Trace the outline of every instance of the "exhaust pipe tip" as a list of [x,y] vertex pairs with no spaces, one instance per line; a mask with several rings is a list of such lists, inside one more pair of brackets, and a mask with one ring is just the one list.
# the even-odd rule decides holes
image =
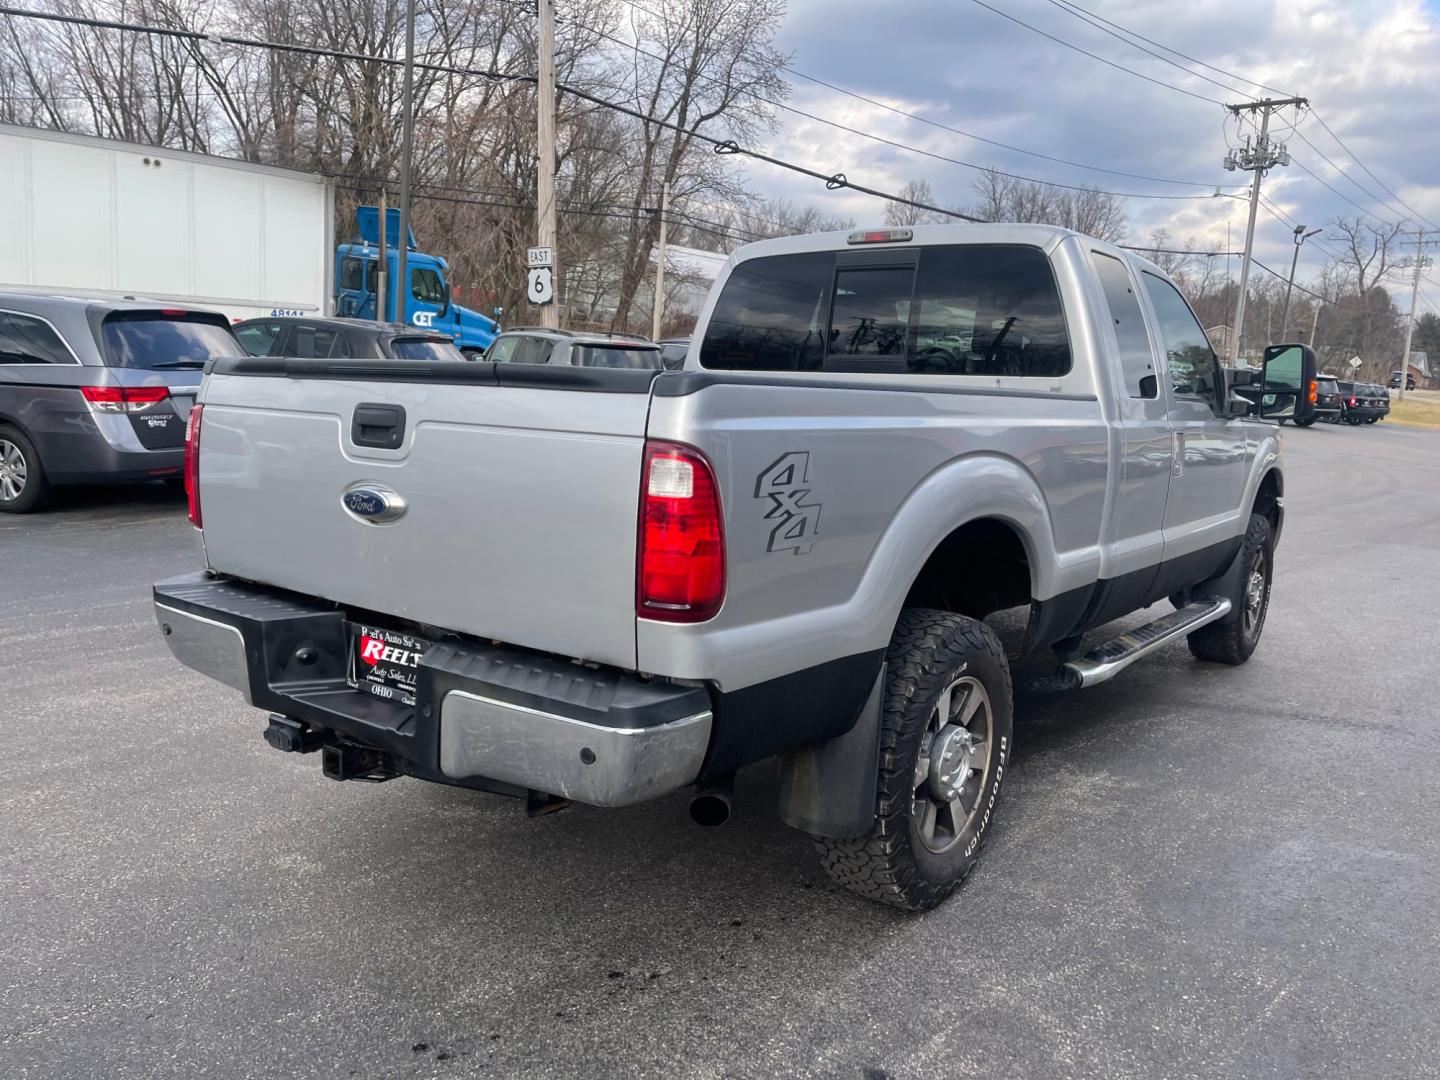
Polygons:
[[692,820],[703,827],[710,828],[718,827],[728,822],[731,812],[734,779],[733,774],[719,782],[706,785],[698,789],[690,804],[690,813]]
[[690,805],[690,813],[693,821],[706,828],[719,827],[728,821],[731,811],[731,802],[728,796],[712,793],[695,796]]

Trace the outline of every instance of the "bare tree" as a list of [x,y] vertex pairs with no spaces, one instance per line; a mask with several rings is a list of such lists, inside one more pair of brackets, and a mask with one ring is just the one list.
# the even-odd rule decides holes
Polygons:
[[[909,226],[938,223],[952,220],[948,216],[903,203],[887,202],[885,209],[885,224],[893,226]],[[902,186],[897,194],[903,199],[915,202],[935,205],[936,201],[928,181],[921,179],[912,179]]]
[[649,209],[659,204],[662,185],[670,184],[672,201],[734,195],[739,187],[725,163],[707,144],[697,143],[691,132],[706,131],[718,138],[743,139],[774,127],[773,110],[760,99],[782,97],[787,90],[779,72],[784,58],[772,45],[784,9],[783,0],[676,0],[653,14],[632,7],[630,31],[637,43],[622,89],[629,104],[645,116],[663,120],[674,128],[639,120],[632,143],[625,148],[633,169],[634,191],[629,201],[631,216],[623,262],[620,292],[613,324],[619,330],[627,325],[637,287],[649,270],[651,253],[658,234],[658,219]]
[[1117,241],[1124,239],[1126,224],[1123,198],[1090,188],[1065,189],[1007,176],[988,169],[974,184],[980,200],[966,212],[989,221],[1051,224],[1073,229],[1104,240]]

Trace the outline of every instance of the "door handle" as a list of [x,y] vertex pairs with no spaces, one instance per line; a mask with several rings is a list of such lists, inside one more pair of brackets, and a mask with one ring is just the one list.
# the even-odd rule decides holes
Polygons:
[[1172,477],[1182,477],[1184,472],[1184,457],[1185,453],[1184,436],[1182,432],[1173,432]]
[[405,429],[405,410],[402,406],[380,403],[363,403],[356,406],[352,418],[351,438],[354,445],[391,450],[399,449],[403,441]]

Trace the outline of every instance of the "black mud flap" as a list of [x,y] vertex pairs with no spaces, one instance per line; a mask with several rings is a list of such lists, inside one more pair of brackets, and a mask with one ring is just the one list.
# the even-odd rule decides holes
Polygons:
[[781,756],[779,816],[787,825],[812,835],[834,839],[848,839],[867,834],[871,830],[877,810],[881,703],[886,679],[886,665],[882,663],[874,685],[853,727],[844,734],[788,752]]

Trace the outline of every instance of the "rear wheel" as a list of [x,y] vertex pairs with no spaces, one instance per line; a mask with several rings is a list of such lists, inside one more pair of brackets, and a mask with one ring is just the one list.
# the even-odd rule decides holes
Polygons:
[[1239,609],[1239,617],[1230,622],[1211,623],[1190,634],[1187,639],[1192,654],[1200,660],[1237,665],[1247,661],[1258,644],[1268,610],[1273,570],[1273,550],[1269,520],[1258,514],[1252,514],[1239,557],[1244,568],[1237,595],[1231,595],[1232,610]]
[[1316,423],[1316,417],[1313,416],[1305,419],[1296,419],[1294,422],[1297,427],[1307,428]]
[[12,427],[0,425],[0,512],[25,513],[36,509],[48,495],[49,485],[34,446],[24,434]]
[[815,838],[822,865],[832,880],[869,899],[916,911],[932,909],[950,895],[975,865],[993,816],[1011,746],[1012,709],[1010,673],[1003,650],[993,631],[981,622],[944,611],[916,608],[903,611],[890,644],[881,719],[881,739],[876,816],[869,834],[850,840]]

